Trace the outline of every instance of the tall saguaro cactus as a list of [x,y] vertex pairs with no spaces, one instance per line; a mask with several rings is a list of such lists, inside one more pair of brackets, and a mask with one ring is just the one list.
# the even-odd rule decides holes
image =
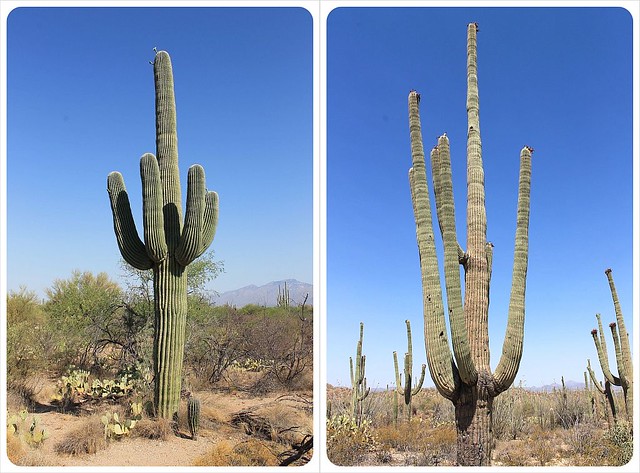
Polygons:
[[411,420],[412,410],[412,398],[421,391],[425,375],[426,365],[422,365],[419,381],[413,387],[413,363],[412,340],[410,321],[406,320],[408,347],[404,360],[404,372],[405,378],[404,389],[402,386],[401,377],[398,366],[397,352],[393,351],[393,355],[396,383],[396,392],[404,397],[405,413],[408,422]]
[[350,375],[352,388],[351,411],[356,423],[360,425],[363,413],[363,407],[362,402],[366,399],[370,392],[370,388],[367,387],[365,372],[366,356],[362,355],[363,337],[363,331],[364,325],[361,321],[359,340],[357,344],[355,366],[352,358],[349,359],[350,365]]
[[591,332],[598,355],[599,361],[606,380],[613,385],[622,387],[623,391],[626,418],[630,425],[633,425],[633,369],[629,338],[626,328],[618,297],[613,278],[611,269],[607,269],[605,273],[608,279],[616,316],[616,322],[609,324],[611,331],[614,344],[618,371],[618,376],[613,375],[609,367],[608,357],[605,338],[601,320],[600,314],[596,314],[596,318],[598,323],[598,329],[593,329]]
[[133,218],[123,178],[119,172],[109,173],[107,187],[110,199],[117,242],[123,258],[136,269],[153,270],[154,304],[154,341],[153,354],[155,381],[155,407],[158,415],[169,419],[177,413],[180,395],[187,308],[187,266],[206,250],[214,238],[218,217],[218,194],[206,191],[204,169],[199,165],[193,165],[188,172],[186,212],[183,220],[178,162],[176,120],[173,76],[170,57],[166,51],[160,51],[155,55],[154,67],[156,122],[156,155],[149,153],[143,155],[140,162],[143,200],[143,240],[139,237]]
[[[451,354],[447,332],[426,173],[419,112],[419,93],[411,91],[408,99],[412,157],[413,166],[409,173],[422,277],[426,346],[429,371],[439,392],[454,403],[457,429],[457,460],[460,465],[489,465],[492,442],[492,400],[513,383],[521,360],[524,331],[526,273],[528,261],[528,233],[530,202],[531,157],[532,149],[525,146],[521,151],[514,261],[507,327],[501,358],[494,373],[490,369],[488,326],[489,290],[492,267],[493,245],[487,241],[484,175],[480,134],[477,71],[477,24],[471,22],[467,29],[467,250],[463,250],[457,239],[454,210],[449,141],[445,133],[430,152],[437,217],[444,245],[444,275],[453,350]],[[464,304],[461,294],[460,264],[465,272]]]

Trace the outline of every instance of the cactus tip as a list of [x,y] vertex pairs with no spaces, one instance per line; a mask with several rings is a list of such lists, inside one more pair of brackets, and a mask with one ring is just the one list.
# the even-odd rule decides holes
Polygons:
[[606,273],[607,275],[611,273],[612,271],[612,269],[611,268],[607,268],[605,271],[605,275]]
[[593,336],[597,335],[597,329],[592,329],[591,333]]
[[609,327],[613,329],[614,328],[616,327],[616,323],[615,322],[611,322],[609,325]]

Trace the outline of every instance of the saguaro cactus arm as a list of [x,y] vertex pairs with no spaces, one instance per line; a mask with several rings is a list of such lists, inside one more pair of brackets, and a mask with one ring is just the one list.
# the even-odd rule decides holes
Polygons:
[[431,151],[432,174],[434,182],[434,192],[436,204],[436,211],[444,247],[444,266],[445,284],[452,340],[453,350],[461,380],[466,384],[470,385],[475,384],[477,377],[477,372],[471,357],[468,334],[464,316],[459,265],[461,261],[460,256],[461,248],[457,239],[456,228],[449,141],[446,135],[441,135],[438,140],[438,144]]
[[605,394],[605,389],[597,379],[595,374],[592,369],[590,364],[590,360],[588,358],[587,369],[589,375],[593,385],[595,385],[597,389],[601,394]]
[[508,314],[507,328],[501,357],[494,374],[497,392],[501,392],[507,389],[513,382],[517,373],[522,356],[524,332],[526,279],[528,263],[528,232],[530,209],[531,166],[532,155],[530,149],[526,146],[521,150],[520,159],[520,169],[514,259],[513,263],[512,282]]
[[437,389],[446,399],[453,399],[460,381],[460,377],[449,346],[439,274],[432,222],[432,215],[426,173],[418,103],[418,93],[412,90],[408,97],[412,160],[412,166],[409,172],[409,179],[416,226],[416,233],[419,252],[422,280],[425,329],[425,341],[429,371]]
[[[607,381],[614,385],[619,386],[621,385],[620,378],[612,374],[609,365],[608,356],[605,337],[600,316],[600,314],[596,314],[596,318],[598,323],[598,330],[594,329],[591,332],[597,352],[600,364],[604,375]],[[598,338],[598,333],[600,334]]]
[[[620,357],[618,361],[619,374],[629,382],[632,382],[633,375],[632,360],[629,337],[627,332],[626,327],[615,286],[611,269],[607,269],[605,273],[608,279],[616,316],[616,322],[619,334],[620,350]],[[618,348],[616,346],[616,353],[618,352]],[[616,337],[614,334],[614,344]]]
[[162,199],[163,194],[159,166],[156,158],[152,153],[147,153],[141,158],[140,165],[140,171],[142,183],[143,197],[143,213],[144,237],[147,254],[155,263],[159,263],[165,259],[168,253],[164,228],[163,206]]
[[108,175],[107,182],[107,186],[112,212],[114,226],[114,230],[119,249],[125,261],[135,268],[141,270],[148,270],[153,266],[153,262],[146,252],[145,245],[141,240],[138,235],[131,210],[128,196],[122,175],[118,172],[113,172]]
[[[194,165],[189,169],[185,221],[180,243],[176,251],[176,259],[185,266],[201,255],[213,238],[217,221],[218,210],[217,206],[218,198],[216,192],[207,192],[205,186],[205,178],[204,169],[199,165]],[[208,194],[212,196],[207,198]]]

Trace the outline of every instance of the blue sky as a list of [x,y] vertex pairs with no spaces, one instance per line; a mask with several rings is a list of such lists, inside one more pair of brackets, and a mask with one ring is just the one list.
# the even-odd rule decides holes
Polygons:
[[[359,321],[364,321],[364,348],[369,386],[383,388],[394,381],[392,351],[406,352],[405,318],[412,321],[415,373],[425,360],[419,263],[407,173],[411,163],[406,95],[412,88],[421,92],[421,118],[425,150],[429,150],[444,131],[450,138],[459,242],[466,242],[466,24],[478,21],[478,70],[481,130],[487,201],[488,239],[495,244],[489,315],[492,367],[497,366],[505,331],[513,255],[520,150],[525,144],[534,147],[524,352],[517,380],[533,387],[565,379],[582,381],[587,358],[598,365],[590,330],[596,326],[595,312],[601,313],[605,324],[616,319],[604,269],[612,268],[628,330],[632,331],[633,301],[633,190],[632,15],[620,8],[339,8],[329,13],[327,34],[327,383],[349,386],[349,357],[355,355]],[[607,332],[614,367],[611,337]]]
[[123,174],[138,227],[142,232],[139,161],[144,152],[155,152],[154,91],[152,61],[154,47],[168,51],[172,58],[176,93],[179,154],[182,188],[185,195],[187,167],[197,162],[206,169],[207,187],[220,195],[220,214],[217,234],[212,246],[216,260],[223,260],[225,271],[209,288],[220,291],[287,278],[313,283],[313,19],[307,10],[299,8],[17,8],[8,16],[7,129],[7,275],[9,291],[24,285],[40,294],[57,278],[68,278],[73,270],[104,271],[117,278],[121,273],[106,185],[107,173],[116,170]]

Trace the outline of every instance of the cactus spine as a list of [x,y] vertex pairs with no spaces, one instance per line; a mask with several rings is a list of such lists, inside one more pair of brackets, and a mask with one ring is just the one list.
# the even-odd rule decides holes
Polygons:
[[[491,372],[489,361],[488,314],[493,245],[487,241],[484,178],[480,135],[476,48],[477,25],[471,22],[467,29],[467,251],[463,250],[456,237],[449,143],[446,135],[441,136],[431,152],[431,160],[437,217],[444,245],[444,274],[453,349],[452,355],[449,345],[432,220],[419,113],[419,93],[411,91],[408,98],[412,161],[409,177],[414,212],[422,278],[425,328],[425,341],[429,371],[439,392],[455,405],[458,445],[457,462],[461,465],[486,465],[490,464],[492,439],[491,416],[493,399],[512,384],[518,370],[523,347],[525,286],[528,260],[528,230],[530,201],[531,147],[521,149],[514,264],[506,334],[501,357],[495,372]],[[465,273],[465,293],[463,306],[459,265],[463,266]]]
[[189,429],[191,434],[192,440],[197,440],[197,436],[199,428],[200,422],[200,400],[189,396],[187,403],[187,418]]
[[363,330],[364,326],[362,322],[360,324],[360,334],[356,352],[355,371],[353,360],[350,356],[350,374],[352,390],[351,409],[352,415],[358,425],[360,425],[363,417],[363,402],[369,394],[370,390],[367,386],[365,374],[366,355],[362,355],[363,335]]
[[153,269],[154,305],[154,341],[153,354],[155,381],[154,398],[157,415],[170,419],[178,413],[187,310],[187,266],[207,249],[214,237],[218,218],[218,194],[206,191],[204,169],[198,164],[188,170],[186,213],[183,221],[178,163],[176,119],[173,77],[170,58],[167,52],[161,51],[155,55],[154,72],[156,107],[156,155],[149,153],[143,155],[140,162],[140,172],[142,181],[144,241],[138,236],[122,175],[118,172],[109,173],[107,187],[110,199],[117,242],[123,258],[137,270]]
[[607,269],[605,273],[608,279],[616,316],[616,322],[609,324],[611,331],[615,349],[618,372],[618,376],[613,375],[609,367],[608,357],[605,338],[599,313],[595,315],[598,323],[598,329],[593,329],[591,332],[598,355],[599,361],[606,380],[608,382],[613,385],[622,387],[625,406],[626,419],[629,425],[633,425],[633,369],[629,338],[620,306],[618,297],[613,278],[611,269]]
[[413,379],[412,373],[413,369],[412,341],[410,321],[406,319],[408,346],[408,350],[405,354],[404,363],[404,369],[405,379],[404,388],[402,387],[401,376],[398,366],[397,352],[393,351],[393,355],[396,383],[396,392],[402,396],[404,396],[405,414],[408,422],[410,422],[412,414],[412,398],[421,391],[425,375],[426,365],[422,365],[420,380],[412,387]]

